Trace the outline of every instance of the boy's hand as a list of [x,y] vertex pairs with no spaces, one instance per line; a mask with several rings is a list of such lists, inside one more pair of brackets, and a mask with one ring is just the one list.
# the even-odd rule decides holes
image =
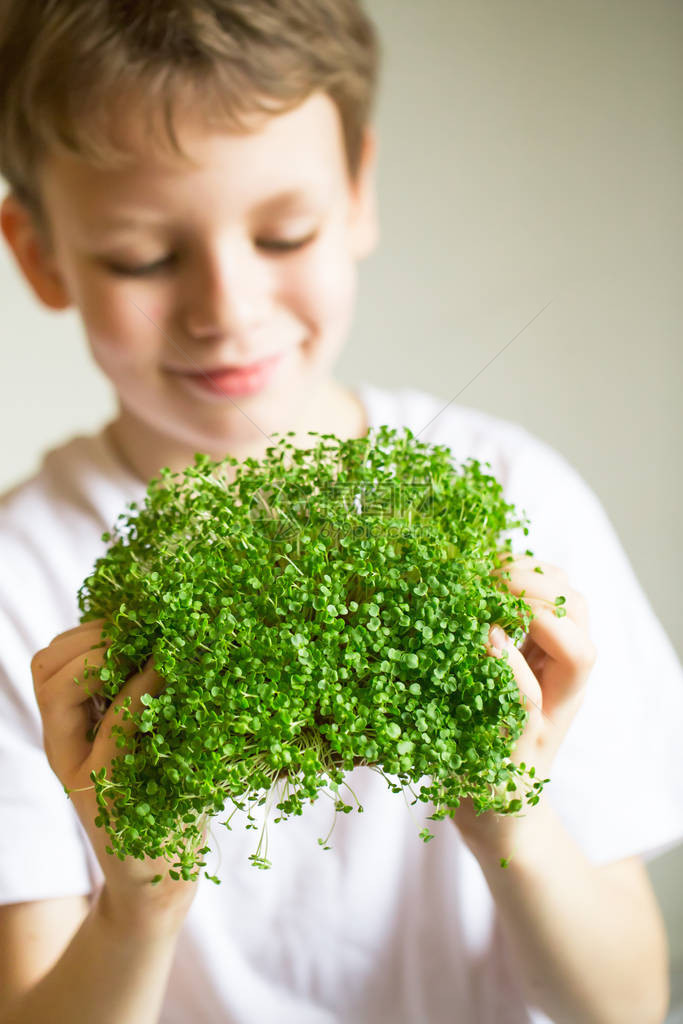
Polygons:
[[[582,595],[570,586],[567,574],[558,567],[525,555],[510,556],[508,552],[500,552],[503,568],[493,571],[496,576],[508,571],[511,577],[500,581],[512,593],[522,597],[535,613],[527,636],[519,650],[499,627],[491,626],[488,650],[490,657],[501,657],[506,652],[521,694],[525,695],[529,716],[523,733],[515,745],[511,759],[517,765],[536,766],[535,779],[550,778],[550,769],[563,739],[583,700],[588,679],[598,654],[590,638],[587,605]],[[489,811],[477,816],[470,797],[463,799],[452,818],[464,837],[476,850],[504,854],[521,837],[543,799],[541,794],[539,805],[530,805],[523,798],[522,817],[503,815]],[[558,618],[555,600],[562,595],[567,601],[560,607],[567,613]],[[542,569],[542,574],[535,571],[536,565]]]
[[[90,773],[106,766],[109,776],[111,760],[122,753],[110,731],[115,723],[130,737],[136,730],[135,723],[116,712],[127,696],[131,697],[130,713],[143,709],[139,698],[145,693],[155,695],[163,691],[164,681],[148,661],[142,671],[131,676],[105,712],[92,743],[86,736],[92,724],[90,695],[101,691],[103,684],[97,675],[84,675],[84,667],[104,664],[104,646],[99,646],[104,620],[99,619],[82,624],[56,636],[47,647],[34,654],[31,664],[35,693],[43,724],[43,742],[50,766],[66,788],[93,847],[105,877],[105,901],[112,916],[118,916],[118,923],[130,923],[131,927],[153,929],[157,922],[167,928],[180,927],[194,896],[196,883],[169,879],[168,874],[169,862],[162,858],[139,860],[128,856],[123,861],[105,851],[110,841],[106,830],[93,824],[99,810]],[[147,884],[159,873],[163,879],[156,885]]]

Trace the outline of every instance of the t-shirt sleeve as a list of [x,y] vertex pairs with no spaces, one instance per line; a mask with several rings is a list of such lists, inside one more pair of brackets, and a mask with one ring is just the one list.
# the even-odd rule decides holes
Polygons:
[[539,558],[567,571],[571,587],[583,594],[588,604],[590,634],[598,655],[589,677],[585,697],[559,749],[541,799],[548,799],[589,859],[597,865],[639,854],[646,861],[683,841],[683,745],[680,738],[683,719],[683,671],[675,651],[633,569],[601,502],[571,464],[552,448],[529,434],[523,453],[514,461],[505,495],[530,518],[528,537],[516,530],[513,551],[529,549]]
[[50,767],[42,743],[42,723],[34,695],[30,663],[34,653],[47,642],[33,644],[18,621],[13,621],[6,609],[0,608],[0,904],[4,904],[91,893],[95,882],[95,857],[77,815],[60,782]]

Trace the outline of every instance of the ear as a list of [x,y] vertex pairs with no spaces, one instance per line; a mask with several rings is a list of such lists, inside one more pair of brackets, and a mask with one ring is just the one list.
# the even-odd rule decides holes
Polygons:
[[48,307],[55,310],[62,310],[72,304],[70,296],[56,267],[56,263],[48,241],[37,224],[33,215],[11,192],[4,199],[0,207],[0,227],[24,276],[28,281],[37,297]]
[[379,227],[377,209],[377,200],[375,180],[378,146],[376,133],[371,126],[366,126],[364,133],[361,156],[355,181],[351,183],[351,226],[353,251],[356,259],[363,259],[375,249],[379,238]]

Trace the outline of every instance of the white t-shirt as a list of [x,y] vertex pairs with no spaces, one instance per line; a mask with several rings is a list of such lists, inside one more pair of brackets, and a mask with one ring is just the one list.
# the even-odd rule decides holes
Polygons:
[[[222,878],[220,887],[203,878],[179,938],[161,1018],[162,1024],[270,1024],[406,1024],[466,1021],[481,1024],[544,1022],[549,1018],[526,1006],[509,959],[496,908],[481,869],[450,820],[428,822],[429,804],[410,806],[373,771],[359,767],[347,777],[365,812],[338,815],[328,852],[316,842],[329,831],[333,804],[322,796],[299,815],[268,827],[270,870],[258,870],[248,861],[259,832],[242,828],[236,814],[230,831],[214,823],[207,869]],[[680,732],[683,715],[683,672],[672,646],[633,571],[602,505],[565,458],[520,426],[464,406],[413,389],[383,390],[362,382],[357,389],[372,426],[410,427],[424,441],[449,445],[458,460],[474,457],[489,464],[511,502],[531,519],[529,536],[514,532],[513,547],[561,567],[588,602],[592,638],[599,652],[583,703],[564,740],[542,797],[550,802],[590,861],[600,865],[636,854],[648,858],[683,840],[683,779]],[[103,877],[78,819],[44,755],[30,669],[32,654],[79,621],[77,591],[106,545],[101,539],[130,501],[142,501],[147,487],[127,472],[102,434],[76,437],[46,454],[39,472],[0,498],[0,902],[7,903],[97,892]],[[436,836],[426,845],[417,834],[425,823]]]

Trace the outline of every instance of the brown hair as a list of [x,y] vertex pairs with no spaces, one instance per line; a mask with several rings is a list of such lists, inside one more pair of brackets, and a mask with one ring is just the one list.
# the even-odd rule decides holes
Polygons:
[[349,173],[353,180],[358,168],[364,129],[370,117],[376,89],[380,52],[377,31],[357,0],[3,0],[0,9],[0,170],[13,192],[45,227],[37,171],[45,154],[60,146],[100,167],[120,165],[130,159],[130,149],[116,140],[117,113],[134,102],[136,111],[145,117],[150,138],[183,159],[190,160],[180,147],[174,127],[177,100],[189,98],[203,114],[207,123],[233,131],[247,131],[256,119],[295,108],[317,89],[327,93],[339,109]]

